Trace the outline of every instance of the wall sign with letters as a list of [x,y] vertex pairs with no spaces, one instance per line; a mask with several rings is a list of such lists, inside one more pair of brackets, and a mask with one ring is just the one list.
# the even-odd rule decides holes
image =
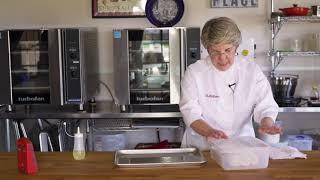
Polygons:
[[258,0],[211,0],[211,8],[249,8],[258,7]]

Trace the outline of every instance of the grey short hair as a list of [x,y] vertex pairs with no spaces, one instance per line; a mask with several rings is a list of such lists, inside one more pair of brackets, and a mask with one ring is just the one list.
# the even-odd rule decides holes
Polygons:
[[218,44],[223,43],[232,44],[236,47],[238,47],[241,42],[242,36],[241,38],[241,33],[238,27],[235,22],[231,19],[227,17],[220,17],[218,18],[214,18],[206,22],[202,30],[201,37],[201,41],[204,47],[207,49],[212,45],[214,44]]

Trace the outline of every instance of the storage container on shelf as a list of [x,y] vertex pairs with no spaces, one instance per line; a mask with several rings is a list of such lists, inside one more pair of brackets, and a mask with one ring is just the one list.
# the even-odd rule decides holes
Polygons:
[[301,151],[311,151],[312,149],[312,143],[313,139],[310,136],[306,135],[288,135],[287,137],[288,141],[288,145],[292,147],[294,147]]
[[94,151],[114,151],[126,149],[127,144],[125,132],[119,131],[97,131],[99,132],[95,132],[93,137],[94,141]]
[[221,140],[209,140],[210,144],[210,150],[211,158],[215,160],[224,170],[232,170],[255,169],[260,169],[268,167],[269,157],[269,145],[258,139],[253,137],[236,137],[238,138],[233,138]]

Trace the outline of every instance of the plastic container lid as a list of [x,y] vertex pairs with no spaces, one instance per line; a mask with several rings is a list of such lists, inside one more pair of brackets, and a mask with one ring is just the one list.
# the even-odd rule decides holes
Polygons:
[[252,137],[238,137],[236,138],[229,139],[223,140],[215,140],[208,142],[210,143],[212,148],[220,152],[225,153],[238,153],[239,151],[252,149],[253,148],[263,148],[268,147],[268,145],[262,141],[256,138]]
[[288,135],[288,141],[312,141],[313,140],[310,136],[306,135]]

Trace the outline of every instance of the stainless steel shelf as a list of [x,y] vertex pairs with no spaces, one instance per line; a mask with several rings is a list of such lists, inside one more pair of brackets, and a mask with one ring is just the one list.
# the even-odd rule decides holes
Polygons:
[[[0,119],[39,119],[37,118],[46,119],[94,119],[98,120],[111,119],[148,119],[157,118],[161,119],[172,118],[182,118],[181,112],[161,112],[157,113],[153,112],[145,113],[124,113],[102,112],[93,113],[83,112],[58,112],[60,111],[52,112],[34,112],[36,113],[16,112],[8,113],[3,110],[0,113]],[[320,107],[283,107],[278,111],[281,113],[289,113],[302,112],[300,113],[306,112],[311,113],[309,112],[320,113]]]
[[271,18],[270,22],[271,22],[272,35],[271,44],[271,49],[268,54],[271,58],[272,67],[272,71],[275,71],[284,58],[285,57],[303,56],[304,57],[311,56],[309,57],[316,56],[320,56],[320,52],[318,51],[298,51],[300,52],[287,51],[275,50],[275,39],[283,24],[287,23],[296,22],[310,22],[319,23],[320,21],[320,17],[314,16],[294,16],[286,17],[276,16]]
[[6,112],[4,107],[0,108],[0,119],[36,119],[40,118],[45,119],[150,119],[157,118],[161,119],[172,118],[182,118],[181,112],[128,112],[124,113],[120,112],[120,108],[117,106],[111,104],[113,103],[107,103],[105,104],[98,104],[95,111],[96,112],[77,111],[76,107],[72,106],[72,105],[61,108],[49,105],[34,105],[27,109],[23,106],[15,106],[15,110],[12,112]]
[[271,23],[278,23],[282,22],[287,23],[294,23],[299,22],[297,23],[304,22],[319,23],[320,21],[320,17],[316,16],[276,16],[271,19]]
[[134,118],[142,118],[146,119],[151,118],[181,118],[182,116],[180,112],[158,112],[138,113],[124,113],[102,112],[93,113],[83,112],[58,112],[60,111],[52,112],[36,112],[32,113],[18,112],[9,113],[1,112],[0,110],[0,119],[36,119],[40,118],[45,119],[113,119]]
[[280,112],[320,112],[320,107],[281,107],[279,111]]
[[137,131],[143,129],[148,129],[173,128],[177,128],[182,127],[181,119],[179,118],[175,119],[170,118],[166,119],[152,119],[152,121],[143,119],[108,119],[108,121],[99,121],[98,123],[96,120],[93,126],[93,130],[96,132],[111,131],[120,131],[118,130],[125,131]]
[[272,70],[274,71],[284,59],[286,57],[309,57],[320,56],[320,52],[318,51],[284,51],[276,50],[272,50],[267,54],[272,57],[273,60],[271,60],[272,62]]
[[[278,11],[277,13],[275,10],[275,4],[274,0],[270,0],[271,16],[271,20],[270,18],[269,23],[271,27],[271,46],[270,50],[268,54],[268,57],[269,55],[272,66],[272,72],[275,72],[280,63],[284,60],[284,57],[295,57],[320,56],[320,52],[318,51],[301,51],[297,52],[291,51],[283,51],[276,49],[275,48],[275,42],[277,35],[284,24],[295,23],[320,23],[320,17],[316,16],[281,16]],[[280,112],[320,112],[320,107],[281,107],[279,111]]]
[[320,56],[320,52],[318,51],[294,51],[296,52],[292,51],[276,51],[276,54],[278,57],[283,56],[281,57],[297,56]]
[[320,17],[314,16],[291,16],[285,17],[279,16],[275,16],[271,18],[270,23],[275,27],[271,28],[273,29],[273,37],[272,35],[273,40],[275,39],[282,26],[286,23],[307,23],[305,22],[314,23],[319,23],[320,21]]

